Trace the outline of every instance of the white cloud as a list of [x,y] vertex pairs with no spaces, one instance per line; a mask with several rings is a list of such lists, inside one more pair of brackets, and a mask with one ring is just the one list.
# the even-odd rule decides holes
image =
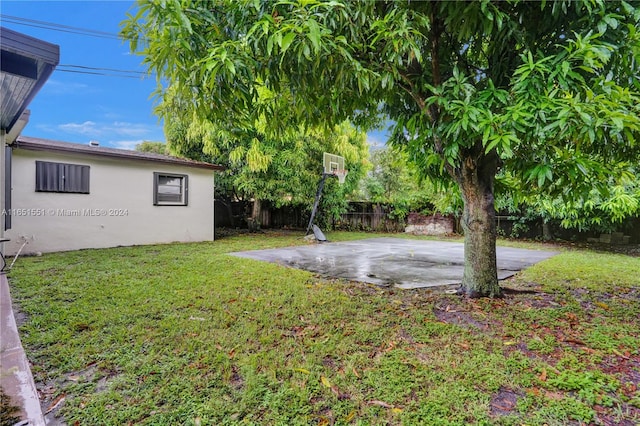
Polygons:
[[122,119],[122,114],[118,112],[108,111],[109,110],[103,112],[104,119],[111,120],[117,121],[116,120]]
[[86,121],[82,123],[68,123],[59,125],[58,128],[63,131],[71,133],[94,137],[98,136],[103,130],[97,126],[95,122],[90,121]]
[[[48,124],[38,124],[34,126],[40,130],[44,132],[51,133],[58,133],[59,131],[58,127],[54,125]],[[23,133],[28,134],[29,132],[28,133],[29,128],[28,127],[26,132]]]
[[74,95],[80,93],[86,94],[87,93],[95,92],[96,90],[87,84],[74,82],[63,82],[59,80],[53,79],[49,79],[46,83],[43,88],[43,93],[49,94],[60,95],[72,94]]
[[131,140],[109,141],[106,145],[116,148],[130,150],[135,150],[136,145],[137,145],[141,143],[145,141],[141,139],[139,140]]
[[372,131],[367,134],[367,142],[371,148],[380,148],[384,147],[388,139],[389,135],[380,131]]
[[157,140],[157,136],[162,131],[156,126],[140,123],[134,123],[117,121],[109,123],[98,123],[91,121],[86,121],[82,123],[67,123],[58,125],[56,129],[65,132],[78,135],[82,135],[90,139],[104,139],[121,138],[147,140]]
[[118,135],[135,137],[138,136],[142,136],[150,133],[155,129],[145,124],[122,122],[114,122],[112,126],[109,130],[111,130]]

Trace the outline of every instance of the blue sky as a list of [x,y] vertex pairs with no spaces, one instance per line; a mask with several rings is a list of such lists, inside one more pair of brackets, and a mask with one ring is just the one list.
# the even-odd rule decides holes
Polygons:
[[[98,37],[35,27],[33,21],[26,25],[18,24],[25,21],[10,18],[15,17],[92,30],[117,35],[120,29],[120,24],[135,4],[129,1],[22,1],[2,0],[0,4],[2,26],[60,46],[60,65],[29,106],[32,116],[22,135],[86,144],[91,140],[99,141],[101,145],[128,149],[145,140],[164,141],[161,121],[153,114],[154,100],[151,95],[156,86],[155,77],[133,74],[134,78],[118,77],[114,75],[133,75],[109,71],[88,70],[80,67],[85,67],[144,72],[141,56],[131,54],[128,44],[113,37]],[[368,135],[370,144],[383,145],[386,139],[384,132],[372,132]],[[110,75],[96,75],[68,72],[62,70],[97,72]]]
[[[126,78],[111,76],[73,73],[56,70],[30,105],[31,118],[22,135],[80,143],[87,143],[91,140],[97,140],[104,146],[132,148],[142,140],[164,141],[164,137],[161,124],[153,112],[154,101],[150,97],[155,87],[155,78]],[[119,25],[133,5],[133,2],[51,1],[3,1],[1,2],[2,26],[56,44],[60,46],[60,64],[143,72],[140,56],[130,54],[129,46],[120,40],[56,31],[13,23],[6,15],[101,31],[113,34],[119,33]],[[105,71],[108,75],[119,73]],[[63,67],[67,69],[83,69]]]

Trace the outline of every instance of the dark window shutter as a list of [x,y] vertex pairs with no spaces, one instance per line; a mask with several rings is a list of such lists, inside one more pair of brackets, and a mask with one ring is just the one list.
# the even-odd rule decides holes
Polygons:
[[55,163],[36,161],[36,191],[41,192],[48,192],[57,191],[59,186],[57,168]]
[[87,194],[90,193],[90,166],[82,165],[36,161],[36,192],[43,192],[83,193]]

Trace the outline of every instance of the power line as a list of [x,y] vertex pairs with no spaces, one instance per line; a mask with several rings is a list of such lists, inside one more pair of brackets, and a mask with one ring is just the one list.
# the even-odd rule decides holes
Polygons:
[[[10,15],[0,14],[0,20],[14,24],[80,35],[109,39],[122,40],[118,34],[90,29],[25,18]],[[141,79],[150,76],[146,72],[131,70],[124,70],[109,68],[67,64],[61,64],[56,67],[56,71],[80,74],[103,76],[138,79]]]
[[[95,37],[121,40],[118,34],[110,33],[102,31],[65,25],[2,14],[0,14],[0,18],[4,21],[15,24],[69,33]],[[60,64],[56,69],[57,71],[84,74],[140,79],[148,74],[144,72],[129,70],[123,70],[108,68],[91,67],[78,65]],[[74,69],[64,69],[66,68],[76,68]],[[124,75],[126,74],[134,74],[132,75]]]
[[142,76],[146,76],[149,74],[141,71],[129,70],[124,70],[109,68],[84,66],[80,65],[61,64],[57,67],[76,68],[85,70],[100,71],[107,71],[120,73],[133,74],[138,74]]
[[138,79],[142,79],[145,77],[141,76],[126,75],[118,74],[112,74],[97,72],[85,71],[73,70],[69,70],[56,68],[55,71],[72,73],[92,75],[103,76],[117,77],[122,78]]
[[148,73],[140,71],[130,70],[124,70],[100,67],[92,67],[80,65],[62,64],[56,67],[55,71],[66,72],[71,73],[93,75],[115,77],[137,79],[144,79],[150,76]]
[[0,19],[4,20],[10,23],[51,30],[95,37],[121,40],[121,38],[118,34],[84,28],[71,26],[44,21],[35,20],[31,19],[2,14],[0,14]]
[[11,20],[5,20],[6,22],[11,23],[17,25],[21,25],[30,27],[50,30],[67,33],[89,36],[104,38],[111,39],[120,39],[117,37],[112,37],[102,36],[75,31],[71,30],[67,30],[58,28],[51,28],[51,27],[34,24],[10,21]]

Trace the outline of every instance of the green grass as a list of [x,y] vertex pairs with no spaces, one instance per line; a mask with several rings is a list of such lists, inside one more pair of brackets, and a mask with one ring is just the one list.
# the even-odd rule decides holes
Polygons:
[[[312,274],[267,263],[228,256],[228,252],[303,244],[299,235],[271,233],[229,237],[212,243],[148,246],[71,252],[19,259],[10,276],[13,297],[27,317],[20,331],[37,381],[51,387],[50,398],[65,397],[60,413],[70,425],[215,425],[220,424],[267,425],[390,424],[463,425],[467,424],[538,425],[640,422],[640,291],[638,287],[639,258],[565,250],[560,255],[536,265],[507,283],[509,287],[531,289],[535,292],[510,294],[502,300],[468,300],[422,290],[384,290],[370,285],[320,279]],[[372,234],[338,233],[329,236],[335,241],[368,237]]]

